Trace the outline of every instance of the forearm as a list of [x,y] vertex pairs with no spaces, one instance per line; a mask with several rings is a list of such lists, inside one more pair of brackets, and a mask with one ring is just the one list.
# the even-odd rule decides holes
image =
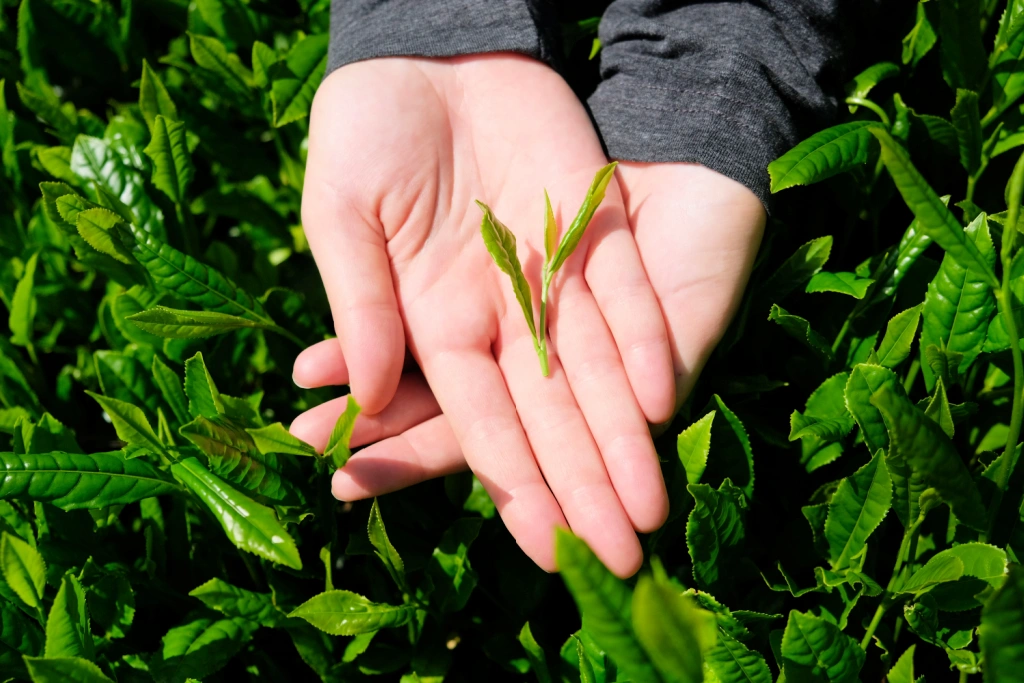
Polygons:
[[331,0],[331,36],[327,73],[348,63],[377,57],[398,56],[445,57],[478,53],[504,51],[520,53],[545,61],[553,59],[551,28],[554,23],[547,19],[542,4],[535,0]]
[[609,7],[600,25],[602,83],[588,101],[611,158],[647,162],[698,162],[743,184],[767,204],[768,188],[767,164],[799,140],[805,133],[835,116],[836,102],[828,95],[838,84],[838,0],[767,0],[761,3],[731,2],[682,3],[659,0],[618,0]]

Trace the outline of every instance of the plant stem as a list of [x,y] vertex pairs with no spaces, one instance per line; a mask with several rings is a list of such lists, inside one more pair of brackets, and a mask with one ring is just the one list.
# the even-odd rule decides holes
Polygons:
[[832,350],[833,354],[837,353],[840,346],[850,328],[852,316],[848,316],[840,330],[832,346]]
[[892,604],[888,595],[886,595],[878,606],[863,638],[860,645],[862,649],[866,651],[874,634],[877,629],[885,613]]
[[543,270],[541,298],[539,317],[535,341],[535,346],[540,362],[543,377],[548,377],[550,373],[549,368],[549,361],[547,351],[547,334],[546,330],[547,324],[547,299],[551,281],[553,278],[554,273],[549,270],[546,264]]
[[867,99],[856,97],[849,97],[845,99],[846,104],[858,106],[863,106],[873,111],[887,128],[891,128],[891,123],[889,117],[881,107],[875,103]]
[[866,650],[885,613],[895,602],[892,593],[898,579],[906,557],[909,553],[912,542],[925,518],[927,511],[922,511],[915,522],[905,531],[890,580],[886,588],[881,602],[878,606],[861,642],[862,649]]
[[919,358],[914,358],[904,380],[903,384],[905,391],[909,392],[913,384],[920,369],[921,365]]

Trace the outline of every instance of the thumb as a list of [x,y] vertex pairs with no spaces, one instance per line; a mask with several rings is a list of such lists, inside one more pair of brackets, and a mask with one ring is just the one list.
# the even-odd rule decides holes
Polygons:
[[307,238],[325,286],[343,356],[348,364],[350,391],[366,413],[375,414],[384,409],[394,396],[402,371],[405,352],[404,329],[399,312],[383,230],[377,220],[369,218],[328,184],[308,177],[303,195],[302,216]]

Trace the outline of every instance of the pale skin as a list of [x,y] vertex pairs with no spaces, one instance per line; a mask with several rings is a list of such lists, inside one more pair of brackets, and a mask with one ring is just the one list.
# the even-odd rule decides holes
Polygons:
[[[543,569],[554,570],[553,528],[571,527],[617,575],[631,576],[643,561],[637,533],[658,529],[668,514],[668,499],[648,426],[671,419],[737,307],[763,231],[765,212],[756,197],[741,185],[699,165],[622,163],[583,241],[556,278],[549,307],[550,377],[542,377],[529,332],[506,276],[492,263],[479,232],[481,213],[472,200],[486,201],[517,236],[519,256],[536,294],[543,255],[543,188],[549,191],[560,228],[567,227],[595,171],[607,162],[589,117],[567,84],[549,67],[519,55],[493,54],[437,60],[388,57],[337,69],[320,87],[312,109],[302,220],[330,301],[338,337],[308,348],[296,360],[293,379],[304,388],[347,384],[365,410],[356,423],[353,445],[369,444],[333,476],[333,494],[343,501],[367,498],[470,467],[481,480],[518,545]],[[299,415],[290,428],[295,435],[322,449],[345,400],[339,398]],[[403,374],[407,349],[419,368]]]

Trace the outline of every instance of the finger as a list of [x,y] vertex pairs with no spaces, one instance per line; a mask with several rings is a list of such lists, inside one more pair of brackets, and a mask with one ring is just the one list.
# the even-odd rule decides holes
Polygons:
[[660,527],[669,515],[668,497],[656,451],[644,416],[631,389],[617,349],[594,299],[581,277],[566,279],[551,317],[551,333],[571,389],[598,446],[611,482],[632,525],[637,531],[649,533]]
[[324,282],[341,348],[348,368],[351,391],[365,411],[372,414],[380,411],[391,401],[400,379],[404,357],[404,329],[398,309],[383,232],[376,220],[365,216],[324,179],[312,171],[320,164],[310,163],[304,187],[302,207],[303,223],[311,249]]
[[557,358],[550,357],[550,376],[545,378],[541,373],[532,340],[529,336],[520,336],[506,345],[499,345],[496,350],[499,364],[542,473],[574,533],[585,540],[610,570],[622,577],[633,575],[642,563],[642,551],[631,524],[613,488],[587,424],[573,396]]
[[[440,409],[423,377],[416,372],[403,375],[393,401],[382,411],[376,414],[360,413],[355,423],[350,443],[353,448],[397,435],[440,414]],[[291,423],[290,432],[322,452],[338,418],[345,409],[348,396],[331,400],[304,412]]]
[[465,470],[467,466],[458,442],[446,418],[441,414],[396,435],[379,442],[353,454],[345,466],[334,474],[332,482],[332,494],[341,501],[354,501],[381,495],[408,487],[421,482]]
[[420,359],[426,376],[461,446],[467,462],[490,495],[508,530],[526,554],[546,571],[555,571],[554,544],[554,528],[568,526],[559,506],[540,473],[501,374],[488,349],[461,349],[425,353]]
[[633,392],[648,422],[657,423],[670,418],[674,408],[675,388],[668,334],[658,301],[648,280],[631,234],[619,220],[626,220],[623,213],[598,211],[583,272],[615,342]]
[[349,374],[340,343],[337,339],[329,339],[317,343],[301,352],[296,358],[293,367],[293,382],[301,388],[309,389],[327,386],[347,385],[349,381]]

